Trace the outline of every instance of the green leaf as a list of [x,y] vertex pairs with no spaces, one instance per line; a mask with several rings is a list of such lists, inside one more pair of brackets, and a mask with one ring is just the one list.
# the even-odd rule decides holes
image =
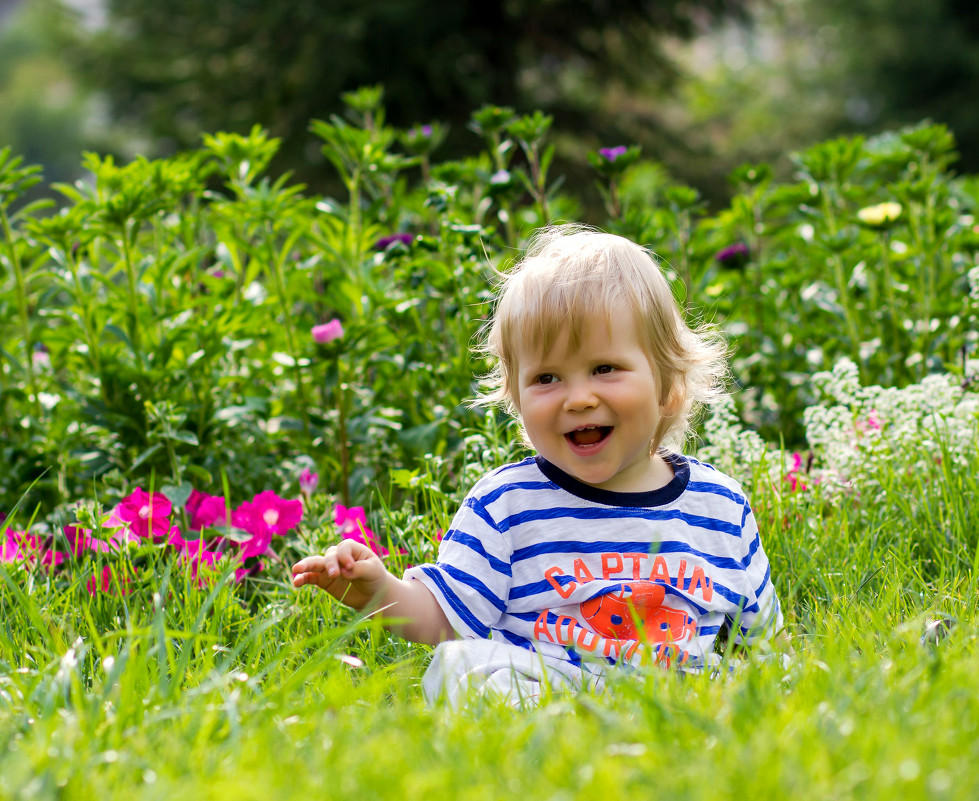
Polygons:
[[130,466],[130,472],[134,471],[141,465],[157,453],[161,451],[163,447],[160,443],[157,443],[152,445],[137,457]]
[[182,481],[179,485],[165,484],[160,488],[160,492],[166,496],[176,508],[180,509],[184,508],[193,490],[192,485],[186,481]]
[[185,467],[185,472],[200,480],[204,486],[209,486],[214,481],[209,471],[199,465],[194,464],[190,464]]
[[167,439],[180,442],[191,445],[196,447],[200,445],[198,438],[193,432],[186,430],[178,430],[176,431],[166,432],[160,435],[162,439]]

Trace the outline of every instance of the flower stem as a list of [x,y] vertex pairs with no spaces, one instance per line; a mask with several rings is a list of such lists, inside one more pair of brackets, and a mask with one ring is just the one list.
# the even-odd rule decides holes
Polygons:
[[350,506],[350,499],[349,476],[350,471],[349,458],[349,448],[347,426],[347,396],[349,388],[343,377],[342,363],[337,356],[337,381],[338,395],[337,399],[338,413],[338,437],[340,452],[341,484],[340,492],[345,506]]
[[136,359],[141,362],[142,358],[140,350],[140,339],[138,317],[138,305],[137,282],[128,233],[128,227],[125,223],[121,229],[123,256],[127,279],[128,295],[128,324],[130,340]]
[[[834,253],[832,259],[839,297],[849,337],[851,341],[851,352],[853,360],[856,364],[861,364],[860,349],[860,336],[850,301],[849,290],[845,276],[842,259],[839,253]],[[829,191],[827,187],[821,186],[820,191],[824,216],[830,236],[835,237],[839,231],[833,207],[829,199]]]
[[36,413],[40,414],[40,405],[36,383],[33,360],[33,341],[30,324],[25,276],[14,241],[12,228],[5,208],[0,204],[0,221],[10,260],[15,277],[17,303],[21,326],[25,352],[25,365],[28,377],[28,384]]
[[895,316],[897,307],[894,292],[890,253],[890,244],[888,235],[885,231],[881,238],[881,242],[884,288],[887,304],[887,335],[892,347],[897,345],[899,333],[895,324]]
[[[282,312],[288,351],[293,361],[293,366],[297,387],[297,392],[304,433],[308,441],[311,436],[311,428],[302,369],[296,342],[293,317],[287,284],[284,274],[284,263],[301,232],[297,230],[290,235],[277,255],[272,253],[274,268],[273,273]],[[267,233],[270,251],[271,249],[272,226],[268,226]]]
[[834,273],[846,324],[851,342],[851,349],[854,362],[859,364],[861,360],[860,353],[860,336],[851,305],[847,283],[845,278],[842,258],[837,254],[833,255]]

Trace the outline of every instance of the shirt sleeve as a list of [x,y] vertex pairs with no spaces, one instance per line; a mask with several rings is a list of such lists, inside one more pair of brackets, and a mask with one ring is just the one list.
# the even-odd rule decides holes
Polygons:
[[512,576],[509,537],[501,533],[499,526],[477,497],[471,492],[455,516],[449,529],[441,541],[437,562],[409,568],[404,575],[405,580],[420,580],[433,594],[456,633],[467,638],[487,638],[506,610]]
[[742,529],[742,564],[746,583],[745,594],[746,602],[739,621],[739,627],[733,632],[736,643],[749,645],[760,640],[769,639],[783,627],[782,611],[771,577],[771,567],[761,542],[757,524],[754,516],[746,500],[744,510]]

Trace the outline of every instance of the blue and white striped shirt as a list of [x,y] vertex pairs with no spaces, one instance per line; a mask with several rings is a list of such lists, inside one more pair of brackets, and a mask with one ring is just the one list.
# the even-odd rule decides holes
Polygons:
[[686,669],[699,669],[709,663],[718,632],[726,626],[737,643],[769,636],[782,627],[782,615],[754,517],[738,483],[706,464],[684,456],[663,453],[675,472],[671,482],[657,491],[637,493],[610,492],[583,484],[539,456],[501,467],[482,478],[469,493],[442,541],[437,562],[408,569],[405,578],[421,580],[437,599],[457,634],[467,638],[498,638],[537,652],[551,664],[569,663],[589,671],[616,662],[656,661]]

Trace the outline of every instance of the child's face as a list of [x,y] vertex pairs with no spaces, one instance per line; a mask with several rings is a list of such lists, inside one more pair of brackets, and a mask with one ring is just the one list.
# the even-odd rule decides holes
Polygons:
[[550,351],[541,355],[524,346],[517,349],[518,406],[528,436],[537,451],[546,459],[585,484],[604,489],[625,492],[650,491],[665,484],[672,473],[662,459],[651,453],[651,445],[661,414],[658,382],[629,313],[615,317],[607,324],[603,318],[592,319],[585,329],[578,352],[568,352],[568,330],[561,331]]

